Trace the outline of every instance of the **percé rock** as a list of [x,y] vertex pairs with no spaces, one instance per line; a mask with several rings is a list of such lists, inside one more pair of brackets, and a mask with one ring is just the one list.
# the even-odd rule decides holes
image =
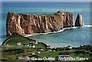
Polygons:
[[75,22],[75,26],[84,26],[84,23],[82,19],[82,15],[78,14]]
[[25,36],[24,35],[36,33],[45,33],[50,32],[57,31],[66,27],[71,27],[75,26],[74,23],[74,15],[72,13],[68,12],[59,11],[53,14],[18,14],[10,12],[8,12],[6,24],[7,35],[10,36],[12,36],[14,32],[15,33]]

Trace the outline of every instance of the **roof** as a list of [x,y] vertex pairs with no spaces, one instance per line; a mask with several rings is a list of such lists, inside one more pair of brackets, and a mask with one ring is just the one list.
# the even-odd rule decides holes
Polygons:
[[36,42],[36,40],[30,40],[30,42]]
[[20,43],[22,42],[18,42],[16,43]]
[[22,44],[25,45],[29,45],[27,44]]

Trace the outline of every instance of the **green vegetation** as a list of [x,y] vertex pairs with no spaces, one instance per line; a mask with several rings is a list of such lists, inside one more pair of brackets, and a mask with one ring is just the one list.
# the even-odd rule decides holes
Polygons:
[[25,37],[22,36],[14,33],[13,36],[8,37],[2,44],[2,46],[4,46],[8,44],[9,45],[14,45],[12,46],[16,45],[17,42],[28,43],[29,41],[30,43],[29,38]]
[[90,55],[87,53],[83,54],[81,53],[79,54],[71,53],[70,56],[75,58],[78,57],[90,58]]
[[51,57],[55,58],[57,55],[58,57],[58,55],[60,51],[53,52],[49,51],[45,51],[47,52],[44,52],[40,54],[38,54],[38,56],[43,57]]
[[[92,46],[88,45],[86,45],[74,48],[76,47],[73,47],[73,49],[70,49],[66,47],[62,48],[51,48],[45,44],[41,42],[37,42],[36,44],[34,43],[30,43],[30,39],[31,41],[32,39],[18,35],[13,35],[15,36],[12,36],[8,38],[3,42],[2,47],[0,47],[1,50],[3,55],[2,54],[2,59],[7,60],[15,60],[19,58],[19,57],[23,57],[24,58],[26,56],[30,56],[28,55],[32,56],[36,56],[35,55],[38,57],[44,58],[45,57],[52,57],[57,59],[58,61],[57,57],[58,58],[60,52],[69,52],[70,53],[69,56],[74,58],[78,57],[89,58],[89,62],[90,61],[92,60]],[[21,42],[21,45],[17,45],[18,42]],[[27,44],[28,45],[23,45],[23,44]],[[36,47],[33,47],[34,46]]]
[[[35,48],[46,48],[47,46],[47,45],[41,42],[38,42],[38,44],[30,44],[30,40],[31,40],[33,39],[29,39],[29,38],[17,35],[18,36],[12,36],[5,40],[2,44],[2,46],[6,46],[7,48],[7,45],[11,47],[12,48],[24,48],[23,44],[27,44],[31,46],[35,45]],[[16,45],[18,44],[16,43],[21,42],[21,46]]]
[[9,39],[8,39],[5,44],[5,45],[9,44],[7,45],[15,45],[19,42],[23,43],[22,44],[30,42],[29,40],[23,37],[13,37]]

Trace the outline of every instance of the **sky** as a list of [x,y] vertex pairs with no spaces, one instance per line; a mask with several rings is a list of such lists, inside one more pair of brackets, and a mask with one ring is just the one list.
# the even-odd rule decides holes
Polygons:
[[18,1],[27,1],[25,2],[29,1],[32,2],[30,1],[35,2],[92,2],[92,0],[1,0],[2,2],[5,1],[3,2],[7,2],[11,1],[9,2]]

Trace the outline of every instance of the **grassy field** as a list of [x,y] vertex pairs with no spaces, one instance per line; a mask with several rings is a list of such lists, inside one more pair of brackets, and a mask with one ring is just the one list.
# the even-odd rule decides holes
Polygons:
[[88,53],[82,54],[83,53],[78,54],[72,53],[69,55],[74,58],[79,57],[87,58],[91,58],[91,57]]
[[[32,55],[32,53],[36,53],[34,54],[36,55],[43,58],[44,57],[53,57],[53,58],[57,57],[60,52],[70,52],[69,56],[70,54],[70,57],[76,58],[77,57],[90,58],[92,58],[91,56],[92,54],[92,52],[90,56],[89,52],[87,52],[81,51],[81,54],[79,50],[79,54],[78,52],[77,54],[78,51],[76,50],[70,50],[60,49],[59,47],[59,49],[55,51],[51,51],[50,52],[51,48],[46,48],[49,47],[45,44],[41,42],[38,42],[38,44],[32,44],[28,43],[31,41],[29,40],[31,39],[20,36],[14,36],[12,37],[11,37],[4,41],[3,46],[4,47],[0,47],[0,48],[2,52],[2,59],[11,60],[15,60],[17,57],[24,56]],[[23,44],[21,45],[19,46],[18,47],[17,42],[21,42]],[[31,46],[24,46],[22,45],[24,44],[29,44]],[[35,45],[35,48],[31,47],[29,47],[32,46]],[[41,52],[39,55],[38,51]],[[7,46],[8,43],[9,46]],[[41,50],[42,49],[44,50]]]
[[[0,47],[1,50],[2,48],[1,53],[2,51],[2,57],[3,59],[12,60],[16,59],[16,57],[22,56],[26,56],[32,54],[33,52],[37,52],[38,49],[39,51],[41,47],[42,48],[44,49],[43,52],[47,46],[47,45],[41,42],[38,42],[38,44],[30,44],[28,43],[31,41],[29,40],[31,39],[20,36],[13,36],[4,41],[2,45],[4,47]],[[30,47],[26,46],[23,46],[23,43],[24,44],[29,44],[30,45],[31,46],[35,45],[35,48]],[[20,49],[24,51],[20,53],[16,53],[19,52],[15,50]],[[17,42],[21,42],[22,43],[22,45],[18,46],[17,43]],[[8,45],[8,46],[7,47],[7,45]]]
[[[3,46],[7,46],[8,47],[8,46],[11,46],[11,48],[23,48],[23,44],[29,44],[30,46],[35,45],[35,48],[46,48],[47,46],[47,45],[41,42],[38,42],[38,44],[29,44],[30,43],[30,39],[26,37],[23,37],[23,36],[13,36],[4,41],[2,44]],[[17,46],[17,44],[18,42],[21,42],[21,46]],[[7,46],[8,45],[8,46]]]
[[27,39],[23,37],[12,37],[10,38],[9,39],[5,41],[3,45],[8,45],[6,44],[11,45],[16,45],[18,43],[16,42],[21,42],[23,44],[31,42]]
[[47,51],[45,52],[44,52],[40,54],[38,54],[38,56],[43,57],[51,57],[55,58],[57,55],[58,57],[58,55],[60,51],[53,52]]

